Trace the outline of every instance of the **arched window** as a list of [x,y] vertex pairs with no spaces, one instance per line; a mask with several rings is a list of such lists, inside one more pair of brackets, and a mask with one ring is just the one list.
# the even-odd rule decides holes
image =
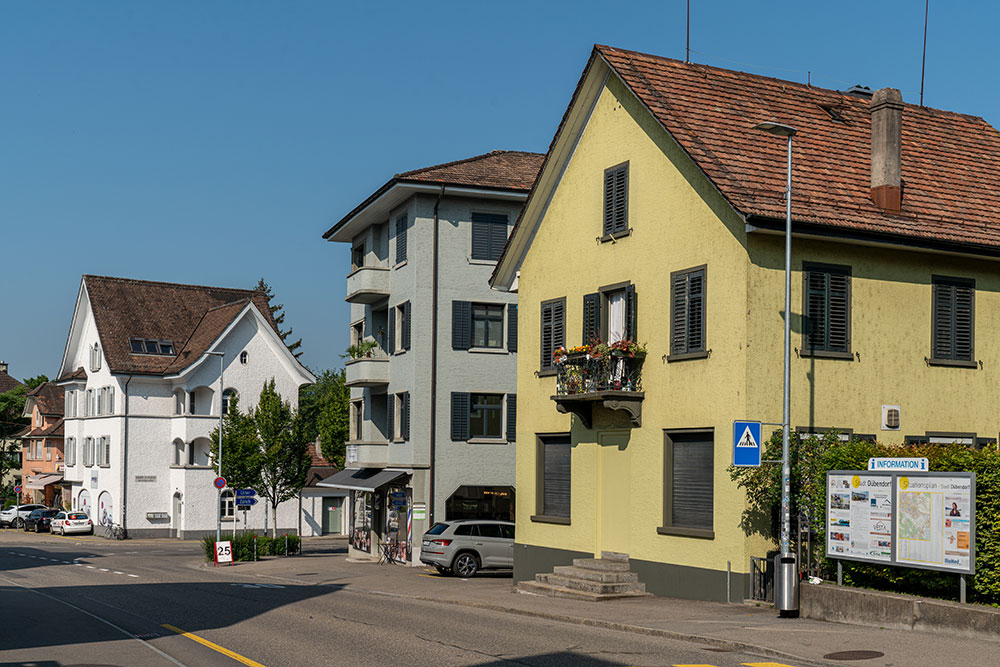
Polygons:
[[223,414],[228,414],[230,410],[231,400],[236,398],[237,394],[236,390],[231,388],[227,388],[223,393],[222,400],[222,406]]
[[190,451],[189,464],[199,466],[210,466],[211,441],[207,438],[201,437],[194,439],[190,445]]
[[233,491],[227,489],[220,494],[220,513],[222,518],[235,518],[235,495]]
[[211,415],[213,412],[213,405],[214,391],[206,385],[195,389],[189,393],[189,407],[188,414],[193,415]]
[[242,351],[239,358],[242,365],[247,365],[248,361],[248,352],[246,351]]
[[185,465],[187,462],[185,451],[185,442],[179,438],[173,441],[173,446],[172,465]]

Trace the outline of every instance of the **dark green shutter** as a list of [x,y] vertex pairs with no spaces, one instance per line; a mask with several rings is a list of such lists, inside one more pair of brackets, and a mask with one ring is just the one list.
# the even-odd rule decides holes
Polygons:
[[489,224],[483,221],[477,219],[477,215],[473,213],[472,228],[472,242],[471,246],[472,252],[472,259],[480,259],[482,260],[489,259]]
[[454,441],[465,441],[469,439],[470,394],[461,392],[451,392],[451,439]]
[[964,361],[972,361],[974,356],[974,285],[963,281],[936,280],[933,284],[933,327],[932,356],[936,359]]
[[601,338],[601,331],[600,327],[601,319],[601,293],[584,294],[583,301],[583,327],[581,344],[586,345],[592,340]]
[[401,423],[401,432],[400,437],[407,442],[410,438],[410,396],[409,392],[402,393],[402,403],[401,407],[402,411],[400,425]]
[[687,352],[696,352],[705,350],[705,342],[704,320],[705,316],[704,281],[705,274],[703,270],[687,273],[687,297],[688,301],[687,314]]
[[472,259],[497,261],[501,255],[507,239],[509,217],[504,214],[478,213],[472,213]]
[[954,336],[955,346],[955,360],[972,361],[974,356],[973,314],[974,302],[974,290],[971,286],[955,285],[955,332]]
[[829,328],[827,344],[830,351],[846,353],[850,351],[850,277],[848,273],[832,272],[828,276],[828,292],[829,296],[828,315]]
[[508,351],[513,352],[517,352],[517,304],[508,304],[507,310],[508,322],[507,320],[508,338]]
[[671,283],[671,322],[670,355],[677,355],[687,353],[688,329],[688,318],[689,314],[688,303],[688,285],[687,274],[673,274]]
[[489,226],[490,240],[489,259],[497,261],[502,254],[507,238],[508,225],[506,216],[496,216],[503,219],[492,222]]
[[605,170],[604,191],[604,218],[603,231],[605,235],[616,234],[626,231],[628,227],[627,202],[628,188],[628,163]]
[[408,301],[403,304],[402,320],[403,328],[401,335],[401,345],[404,350],[409,350],[411,346],[411,303]]
[[405,214],[398,217],[396,221],[396,256],[395,260],[397,264],[407,259],[407,217]]
[[472,325],[471,302],[459,301],[452,301],[452,343],[453,349],[458,349],[467,350],[471,348],[472,336]]
[[395,435],[394,412],[395,395],[391,393],[387,393],[386,396],[387,432],[387,438],[390,443],[394,440]]
[[570,518],[571,501],[571,441],[568,435],[545,437],[542,441],[542,465],[543,473],[541,513],[546,516]]
[[508,442],[516,442],[516,394],[507,394],[507,413],[506,417],[507,439]]
[[396,312],[395,308],[389,308],[388,313],[388,352],[392,355],[395,351],[395,328]]
[[625,290],[626,310],[625,337],[627,340],[636,341],[637,333],[637,295],[634,285],[628,285]]
[[559,300],[541,304],[541,342],[540,349],[541,353],[540,368],[543,372],[554,368],[553,353],[557,348],[565,345],[565,300]]

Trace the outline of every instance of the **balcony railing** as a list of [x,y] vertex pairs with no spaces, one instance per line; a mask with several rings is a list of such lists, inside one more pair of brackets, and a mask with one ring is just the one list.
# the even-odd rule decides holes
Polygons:
[[368,266],[358,268],[347,276],[347,295],[344,299],[350,303],[374,304],[387,299],[390,293],[390,270],[386,267]]
[[346,386],[370,387],[376,387],[389,384],[389,356],[380,348],[375,348],[366,356],[345,361],[345,382]]
[[560,412],[576,414],[587,428],[591,428],[594,406],[627,412],[632,426],[641,426],[641,405],[644,398],[641,373],[645,355],[619,356],[612,353],[593,357],[590,353],[565,354],[556,359],[556,394],[552,397]]

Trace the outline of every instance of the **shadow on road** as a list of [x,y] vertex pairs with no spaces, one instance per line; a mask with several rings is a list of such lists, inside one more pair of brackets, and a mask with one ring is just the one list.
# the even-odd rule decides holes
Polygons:
[[564,651],[553,653],[499,660],[481,663],[476,663],[475,667],[512,667],[516,666],[547,667],[599,667],[620,666],[621,662],[613,662],[598,658]]

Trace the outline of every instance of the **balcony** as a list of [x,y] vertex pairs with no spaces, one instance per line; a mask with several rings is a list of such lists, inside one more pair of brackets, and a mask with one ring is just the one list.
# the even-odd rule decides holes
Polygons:
[[349,387],[377,387],[389,384],[389,358],[380,348],[376,348],[367,356],[349,360],[345,362],[345,385]]
[[390,270],[384,267],[370,266],[364,266],[355,270],[347,276],[347,295],[345,299],[348,303],[367,304],[374,304],[387,299],[390,293]]
[[644,397],[641,380],[641,372],[646,352],[624,352],[609,349],[605,346],[601,353],[581,352],[560,354],[556,359],[556,394],[551,397],[560,413],[575,414],[586,428],[592,428],[594,406],[626,413],[632,426],[641,427],[641,408]]

